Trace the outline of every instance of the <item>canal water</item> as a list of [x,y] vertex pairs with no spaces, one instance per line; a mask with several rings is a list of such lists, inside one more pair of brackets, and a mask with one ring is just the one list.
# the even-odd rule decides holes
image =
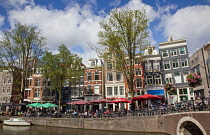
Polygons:
[[168,135],[164,133],[149,133],[131,132],[127,132],[109,131],[89,130],[77,129],[68,128],[56,127],[38,126],[34,125],[30,126],[8,126],[1,124],[0,125],[0,135]]

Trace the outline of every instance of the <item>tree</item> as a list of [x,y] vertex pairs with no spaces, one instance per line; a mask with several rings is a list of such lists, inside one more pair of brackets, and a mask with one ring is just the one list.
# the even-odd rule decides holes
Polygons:
[[13,76],[13,77],[18,74],[22,76],[14,79],[15,83],[20,83],[21,81],[21,87],[19,90],[21,93],[21,102],[22,102],[24,95],[24,91],[26,84],[26,79],[31,73],[32,62],[32,58],[37,58],[43,55],[43,53],[45,49],[44,47],[46,43],[45,39],[42,35],[41,37],[41,32],[37,27],[33,26],[22,25],[21,23],[17,23],[14,28],[15,29],[4,30],[3,32],[4,36],[3,37],[0,41],[0,64],[5,68],[10,71],[10,72]]
[[135,73],[134,68],[134,64],[135,60],[142,61],[143,57],[143,51],[148,45],[149,44],[147,40],[149,34],[147,29],[148,27],[148,20],[146,17],[144,8],[142,11],[138,10],[129,10],[131,9],[123,10],[116,9],[111,11],[110,16],[110,17],[105,19],[100,22],[100,26],[102,27],[102,32],[101,30],[98,34],[99,38],[99,42],[98,43],[102,46],[94,48],[98,53],[101,58],[106,62],[104,63],[112,63],[112,65],[117,70],[122,72],[124,76],[129,89],[129,93],[131,94],[131,98],[133,98],[134,94],[133,92],[134,88],[134,84],[135,82],[134,77]]
[[59,94],[59,109],[60,107],[60,103],[62,95],[62,89],[64,86],[64,82],[68,80],[70,87],[73,83],[74,85],[78,79],[79,80],[81,76],[83,73],[84,68],[82,62],[82,58],[81,58],[75,54],[72,54],[65,45],[61,45],[58,50],[59,52],[58,54],[54,54],[53,56],[52,52],[46,52],[44,57],[42,59],[44,62],[43,68],[44,70],[44,76],[46,79],[50,79],[51,83],[51,88],[57,90]]

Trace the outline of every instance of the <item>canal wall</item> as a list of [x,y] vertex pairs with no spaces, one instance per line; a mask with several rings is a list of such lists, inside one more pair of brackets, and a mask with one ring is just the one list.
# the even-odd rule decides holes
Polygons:
[[165,128],[163,125],[163,117],[158,116],[154,116],[152,117],[124,117],[104,118],[43,118],[35,118],[37,119],[30,118],[33,120],[33,124],[35,125],[52,126],[62,127],[77,128],[88,129],[107,130],[125,131],[129,131],[148,132],[165,132]]

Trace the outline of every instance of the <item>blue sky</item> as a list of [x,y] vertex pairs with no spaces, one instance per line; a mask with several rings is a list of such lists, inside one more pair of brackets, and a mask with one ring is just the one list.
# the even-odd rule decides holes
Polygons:
[[83,62],[86,63],[88,59],[97,57],[97,55],[89,46],[90,42],[97,46],[98,39],[97,34],[100,29],[99,23],[102,19],[106,18],[111,10],[116,7],[124,9],[126,8],[135,9],[140,9],[145,8],[147,16],[150,19],[149,24],[150,37],[149,38],[151,45],[158,47],[158,43],[167,41],[168,37],[172,35],[174,39],[181,39],[186,38],[189,52],[192,54],[196,49],[194,48],[200,48],[210,40],[210,0],[0,0],[0,37],[2,37],[2,31],[9,28],[13,28],[15,23],[18,22],[29,25],[35,25],[41,30],[43,35],[47,38],[47,46],[51,51],[55,53],[61,44],[65,44],[72,52],[76,53],[83,58]]

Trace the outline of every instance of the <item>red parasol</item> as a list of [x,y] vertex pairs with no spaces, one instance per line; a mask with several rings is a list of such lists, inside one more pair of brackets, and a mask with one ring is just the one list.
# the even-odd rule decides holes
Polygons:
[[112,101],[105,99],[100,99],[96,100],[90,101],[90,103],[110,103]]
[[116,100],[109,102],[112,103],[131,103],[131,101],[127,99],[123,98],[117,98]]
[[77,100],[79,101],[74,101],[66,104],[73,105],[84,105],[89,104],[89,102],[84,100]]
[[163,98],[155,95],[148,94],[146,94],[141,96],[135,97],[131,100],[139,100],[146,99],[157,100],[161,100]]

